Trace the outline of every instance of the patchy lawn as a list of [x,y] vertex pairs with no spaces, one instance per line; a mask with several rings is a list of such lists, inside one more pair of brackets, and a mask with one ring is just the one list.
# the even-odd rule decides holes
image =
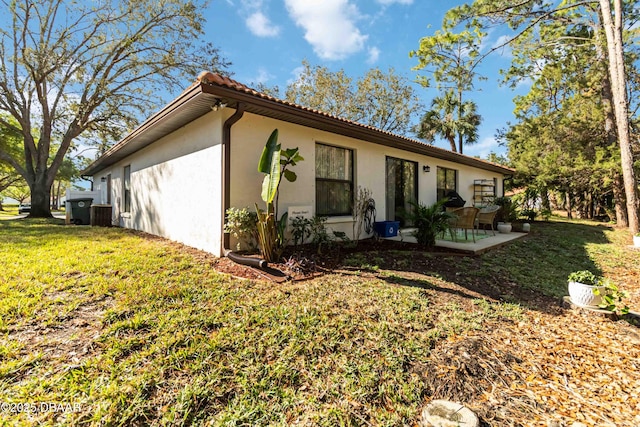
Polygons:
[[126,230],[68,226],[54,220],[0,221],[0,421],[12,424],[65,425],[212,425],[391,426],[416,425],[422,405],[434,398],[449,398],[471,406],[488,426],[570,426],[575,421],[594,426],[640,426],[640,329],[623,321],[614,322],[588,313],[562,308],[568,272],[588,268],[600,271],[631,293],[630,306],[637,311],[640,306],[640,252],[629,247],[631,239],[627,232],[588,222],[535,223],[529,237],[476,258],[408,251],[381,251],[347,255],[340,270],[306,282],[276,284],[234,279],[215,272],[216,258],[167,241]]

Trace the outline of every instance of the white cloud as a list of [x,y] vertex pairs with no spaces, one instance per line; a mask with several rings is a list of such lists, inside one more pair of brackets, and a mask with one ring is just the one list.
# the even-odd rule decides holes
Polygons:
[[275,76],[270,73],[269,73],[267,69],[263,67],[259,67],[258,70],[258,75],[254,77],[252,81],[256,83],[265,83],[270,80],[274,78]]
[[373,47],[369,49],[369,57],[367,61],[367,63],[371,65],[377,62],[379,58],[381,51],[377,47]]
[[250,15],[246,18],[245,23],[251,32],[255,35],[261,37],[274,37],[278,35],[280,31],[279,27],[272,24],[268,18],[260,11],[256,11]]
[[512,50],[510,46],[504,44],[507,43],[511,38],[511,37],[507,35],[502,35],[495,41],[491,47],[493,49],[497,49],[501,56],[510,57],[512,56]]
[[295,68],[290,73],[293,77],[287,80],[287,85],[293,84],[299,81],[301,75],[304,71],[304,66],[299,66]]
[[376,0],[379,4],[386,5],[390,5],[396,3],[405,5],[409,5],[413,3],[413,0]]
[[363,49],[368,36],[361,34],[355,23],[361,16],[356,6],[352,4],[347,0],[325,0],[321,2],[305,0],[284,0],[290,16],[298,26],[305,30],[305,39],[313,48],[315,53],[322,59],[335,60],[346,58],[350,55]]

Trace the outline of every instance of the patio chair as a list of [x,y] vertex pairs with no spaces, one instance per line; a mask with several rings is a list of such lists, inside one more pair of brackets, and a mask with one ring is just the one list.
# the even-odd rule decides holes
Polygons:
[[454,230],[461,229],[465,230],[465,240],[468,240],[468,230],[472,230],[472,237],[475,244],[475,228],[476,216],[478,215],[479,209],[474,207],[463,207],[452,212],[456,217],[452,227]]
[[501,206],[495,205],[491,205],[480,209],[480,210],[477,216],[477,224],[478,231],[482,227],[486,235],[486,226],[489,225],[494,235],[495,235],[495,230],[493,225],[496,216]]

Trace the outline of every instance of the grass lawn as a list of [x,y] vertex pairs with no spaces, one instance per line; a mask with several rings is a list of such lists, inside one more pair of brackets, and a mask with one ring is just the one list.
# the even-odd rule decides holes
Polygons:
[[[589,425],[640,426],[640,337],[637,327],[561,307],[560,297],[566,293],[566,276],[570,271],[588,268],[600,271],[629,291],[631,308],[640,312],[640,253],[629,247],[631,239],[627,232],[588,222],[535,223],[529,237],[476,258],[411,252],[358,254],[345,261],[346,269],[305,282],[277,284],[234,279],[214,272],[216,259],[167,241],[123,229],[68,226],[57,220],[0,220],[0,404],[0,423],[23,425],[205,425],[397,426],[415,425],[423,405],[432,398],[449,398],[465,403],[477,411],[486,425],[571,425],[572,419]],[[582,335],[598,327],[596,338],[589,342]],[[566,364],[578,357],[580,368],[571,368]]]
[[18,215],[19,215],[18,209],[18,205],[4,205],[3,208],[4,210],[0,211],[0,220],[4,217],[12,217]]

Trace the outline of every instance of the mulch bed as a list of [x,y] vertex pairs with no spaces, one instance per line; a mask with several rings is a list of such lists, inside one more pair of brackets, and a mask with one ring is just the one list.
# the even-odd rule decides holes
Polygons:
[[[413,252],[420,258],[425,252],[425,248],[413,243],[386,240],[366,239],[359,242],[357,246],[335,243],[319,253],[313,245],[302,245],[296,248],[288,247],[284,253],[281,262],[269,263],[269,269],[263,270],[236,263],[227,258],[216,259],[214,265],[215,270],[235,277],[253,280],[268,280],[279,282],[290,280],[297,281],[310,279],[322,274],[341,271],[343,267],[343,261],[350,255],[356,253],[365,254],[375,252],[404,251]],[[436,247],[428,249],[428,253],[434,255],[465,256],[464,253],[449,249]],[[251,257],[259,258],[258,254],[242,254]]]

